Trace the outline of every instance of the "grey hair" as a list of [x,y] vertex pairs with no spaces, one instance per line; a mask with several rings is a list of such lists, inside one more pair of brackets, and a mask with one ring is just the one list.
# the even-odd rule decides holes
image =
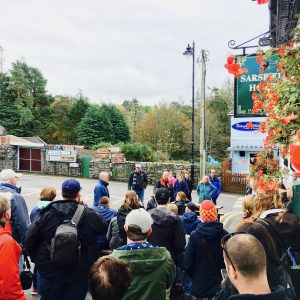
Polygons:
[[1,218],[2,216],[5,211],[10,209],[10,203],[12,195],[12,193],[8,192],[0,192],[0,214]]

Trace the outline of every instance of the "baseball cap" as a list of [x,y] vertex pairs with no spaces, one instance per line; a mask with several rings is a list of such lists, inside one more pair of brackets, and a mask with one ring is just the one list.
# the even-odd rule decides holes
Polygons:
[[168,201],[170,197],[170,191],[168,189],[164,188],[159,188],[155,193],[155,198],[158,203],[162,203],[166,204]]
[[16,173],[14,170],[10,169],[5,169],[0,172],[0,180],[4,181],[8,181],[13,178],[19,178],[23,175],[20,173]]
[[135,167],[140,168],[142,167],[140,163],[136,163],[135,166]]
[[191,211],[195,212],[199,212],[199,208],[195,203],[191,202],[190,202],[186,205]]
[[214,201],[209,200],[205,200],[201,202],[200,207],[200,219],[204,222],[213,222],[217,220],[218,216],[218,212],[216,207],[213,202]]
[[80,182],[74,179],[66,179],[62,184],[62,192],[69,193],[67,194],[73,195],[77,194],[81,189]]
[[127,228],[131,225],[135,225],[139,227],[140,227],[142,233],[147,233],[151,227],[151,226],[153,223],[151,216],[145,209],[139,208],[140,209],[135,209],[130,212],[127,216],[125,221],[125,225]]

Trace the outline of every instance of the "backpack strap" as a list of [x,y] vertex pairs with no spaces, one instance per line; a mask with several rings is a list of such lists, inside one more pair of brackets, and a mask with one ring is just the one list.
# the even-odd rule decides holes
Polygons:
[[80,220],[82,215],[85,208],[85,206],[80,204],[78,204],[77,208],[73,217],[71,221],[72,222],[76,224],[76,226],[77,226]]
[[208,247],[207,242],[204,238],[200,238],[200,241],[204,247],[203,248],[205,249],[205,253],[206,253],[212,268],[213,268],[216,278],[219,284],[220,283],[222,282],[221,273],[218,272],[217,269],[216,265],[212,257],[210,252],[209,251]]
[[267,230],[273,239],[277,244],[279,248],[281,253],[286,249],[286,248],[280,235],[276,228],[269,220],[265,219],[260,219],[256,221],[256,222],[264,226]]

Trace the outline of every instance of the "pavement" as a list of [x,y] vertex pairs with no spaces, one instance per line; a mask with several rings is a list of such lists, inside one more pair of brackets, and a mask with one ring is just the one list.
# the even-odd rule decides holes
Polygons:
[[[22,187],[22,191],[21,193],[25,199],[28,207],[29,213],[36,205],[39,200],[39,195],[42,188],[49,185],[55,187],[57,191],[57,195],[56,200],[62,199],[60,194],[62,182],[67,179],[67,177],[29,174],[24,174],[19,180],[17,185]],[[225,214],[241,211],[242,203],[242,195],[226,193],[221,193],[217,201],[217,206],[223,206],[221,212]],[[110,182],[109,185],[111,207],[117,210],[123,203],[125,194],[127,190],[127,183],[121,182]],[[82,188],[81,193],[83,201],[92,207],[93,201],[93,191],[98,179],[77,178],[80,182]],[[154,186],[148,186],[145,192],[145,205],[149,199],[150,200]],[[30,295],[30,290],[24,291],[28,300],[40,299],[39,296],[34,296]],[[198,198],[196,192],[193,190],[192,195],[193,202],[197,203]],[[91,300],[91,296],[87,296],[87,300]]]

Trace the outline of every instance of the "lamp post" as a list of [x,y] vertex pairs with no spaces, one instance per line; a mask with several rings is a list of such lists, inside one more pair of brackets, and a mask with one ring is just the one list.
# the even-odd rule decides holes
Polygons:
[[193,40],[192,47],[188,44],[187,48],[186,49],[183,54],[184,55],[188,57],[192,56],[193,61],[192,62],[192,139],[191,143],[192,143],[191,162],[191,179],[193,186],[194,184],[194,124],[195,104],[194,91],[195,71],[195,44]]

